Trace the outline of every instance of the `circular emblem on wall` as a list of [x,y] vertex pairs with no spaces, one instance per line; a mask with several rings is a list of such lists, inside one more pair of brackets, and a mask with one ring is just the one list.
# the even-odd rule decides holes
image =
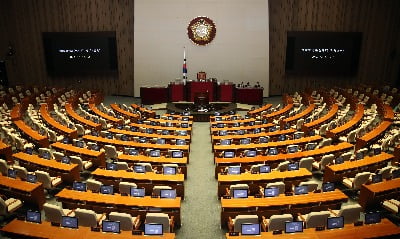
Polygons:
[[187,31],[188,36],[192,42],[198,45],[206,45],[211,42],[214,38],[216,34],[216,27],[213,21],[207,17],[202,16],[204,17],[197,17],[192,20],[191,21],[188,26]]

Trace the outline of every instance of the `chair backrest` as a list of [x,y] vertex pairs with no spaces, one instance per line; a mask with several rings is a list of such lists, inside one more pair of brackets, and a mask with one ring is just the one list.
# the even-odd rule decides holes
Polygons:
[[88,179],[86,182],[87,189],[91,191],[98,192],[99,192],[102,185],[103,185],[102,182],[92,179]]
[[285,222],[290,221],[290,222],[293,221],[293,218],[291,214],[283,214],[281,215],[272,215],[269,220],[268,231],[280,230],[284,231],[285,229]]
[[96,213],[92,210],[90,210],[78,208],[75,211],[75,215],[78,219],[79,223],[79,226],[93,227],[97,227],[97,220]]
[[0,173],[4,176],[6,176],[8,173],[8,167],[7,163],[4,159],[0,159]]
[[360,212],[362,211],[362,207],[358,204],[351,204],[353,205],[348,205],[342,206],[340,210],[339,211],[338,216],[343,216],[344,218],[344,223],[347,224],[352,223],[358,220],[360,216]]
[[65,216],[63,211],[61,207],[53,204],[47,203],[46,202],[43,206],[43,208],[45,215],[46,221],[58,223],[61,223],[62,216]]
[[53,155],[56,161],[61,161],[61,160],[65,155],[63,153],[59,152],[54,152]]
[[8,208],[3,198],[0,197],[0,215],[7,215],[8,213]]
[[163,189],[172,189],[172,187],[163,185],[157,185],[153,187],[153,195],[160,196],[160,191]]
[[299,162],[299,168],[305,168],[311,172],[312,170],[312,164],[314,160],[314,158],[312,157],[305,157],[307,158],[302,158]]
[[326,133],[328,126],[328,124],[324,124],[320,127],[319,131],[319,135],[320,135],[324,136]]
[[369,179],[371,173],[369,172],[364,172],[360,173],[356,174],[356,175],[353,182],[353,187],[354,189],[358,189],[362,186],[361,185],[366,183]]
[[347,152],[340,155],[342,156],[344,161],[349,161],[352,155],[352,152]]
[[153,171],[151,163],[150,163],[138,162],[140,163],[136,163],[136,165],[145,166],[146,173],[147,172],[151,172]]
[[39,155],[41,156],[46,153],[48,153],[50,155],[50,159],[54,158],[53,157],[53,155],[50,149],[46,148],[39,148],[38,151]]
[[13,166],[13,169],[17,171],[16,172],[17,177],[21,178],[22,179],[26,180],[28,172],[26,168],[21,166]]
[[126,162],[115,162],[116,166],[117,166],[117,170],[128,170],[129,168],[128,163]]
[[[332,141],[332,138],[326,138],[328,139],[323,139],[319,145],[318,147],[320,148],[323,147],[331,145]],[[320,134],[321,136],[321,133]]]
[[118,156],[117,151],[115,146],[111,145],[104,145],[105,153],[106,157],[109,158],[117,158]]
[[154,223],[163,224],[163,232],[165,233],[169,233],[170,231],[169,221],[169,217],[168,214],[164,213],[147,213],[145,222],[148,223]]
[[127,182],[120,182],[119,185],[119,190],[120,194],[125,194],[130,195],[130,191],[131,187],[137,188],[137,185],[135,183]]
[[241,230],[241,225],[245,223],[259,223],[259,219],[257,215],[237,215],[234,220],[234,231],[236,232],[240,232]]
[[289,161],[285,161],[280,163],[279,164],[276,169],[278,171],[286,171],[288,170],[288,166],[290,163]]
[[305,220],[306,226],[308,228],[313,228],[321,226],[326,226],[327,219],[330,215],[330,212],[328,211],[321,211],[319,212],[312,212],[308,214]]
[[82,159],[78,156],[70,156],[71,162],[73,164],[77,164],[78,166],[79,171],[82,171],[83,169],[83,163]]
[[320,169],[323,170],[324,170],[326,165],[333,162],[334,159],[334,155],[332,154],[327,154],[329,155],[325,155],[321,158],[320,165]]
[[237,184],[233,185],[230,185],[230,196],[233,197],[234,193],[233,194],[233,190],[238,189],[244,189],[248,190],[249,188],[248,184]]
[[44,171],[37,170],[36,169],[35,174],[37,177],[37,181],[41,182],[42,183],[44,188],[49,189],[53,188],[52,187],[51,179],[49,173]]
[[127,231],[132,231],[133,229],[133,223],[134,223],[133,219],[131,215],[127,213],[113,212],[112,211],[109,215],[109,219],[112,221],[119,221],[120,223],[120,230]]
[[391,170],[394,168],[391,166],[387,166],[385,167],[380,169],[378,173],[381,174],[383,179],[386,179],[390,177],[391,175]]
[[275,187],[279,189],[279,194],[281,194],[285,193],[285,186],[284,182],[271,182],[273,183],[269,183],[265,186],[268,188],[271,187]]

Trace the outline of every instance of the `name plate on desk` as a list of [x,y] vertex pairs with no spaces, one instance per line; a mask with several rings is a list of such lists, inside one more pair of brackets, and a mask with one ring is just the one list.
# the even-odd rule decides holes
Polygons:
[[239,232],[229,232],[229,236],[239,236]]
[[225,195],[223,195],[223,199],[231,199],[231,196]]

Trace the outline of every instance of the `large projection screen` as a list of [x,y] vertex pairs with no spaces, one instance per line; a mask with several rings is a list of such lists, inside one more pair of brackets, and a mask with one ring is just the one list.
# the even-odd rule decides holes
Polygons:
[[[258,81],[264,89],[264,97],[268,97],[269,89],[269,25],[268,0],[162,0],[135,0],[134,59],[134,76],[135,96],[140,97],[140,86],[166,86],[177,78],[182,78],[183,50],[185,46],[189,81],[196,79],[196,72],[205,71],[208,78],[216,78],[221,82],[225,80],[238,84],[242,82],[254,85]],[[187,35],[186,29],[191,20],[199,16],[205,16],[213,20],[216,25],[216,36],[212,42],[205,46],[198,46],[191,42]]]

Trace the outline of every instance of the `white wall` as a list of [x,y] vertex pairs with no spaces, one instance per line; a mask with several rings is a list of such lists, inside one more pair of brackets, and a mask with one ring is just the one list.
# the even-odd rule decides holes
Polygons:
[[[135,96],[140,96],[140,86],[166,86],[177,78],[182,78],[183,47],[186,47],[186,53],[188,73],[188,79],[196,79],[196,72],[205,71],[208,78],[216,78],[220,81],[228,80],[236,84],[249,82],[253,86],[258,80],[264,88],[264,96],[268,96],[269,90],[269,31],[268,0],[135,0],[134,49],[134,66]],[[195,45],[187,36],[187,27],[191,20],[198,16],[206,16],[214,21],[216,25],[216,35],[213,41],[205,46]]]

